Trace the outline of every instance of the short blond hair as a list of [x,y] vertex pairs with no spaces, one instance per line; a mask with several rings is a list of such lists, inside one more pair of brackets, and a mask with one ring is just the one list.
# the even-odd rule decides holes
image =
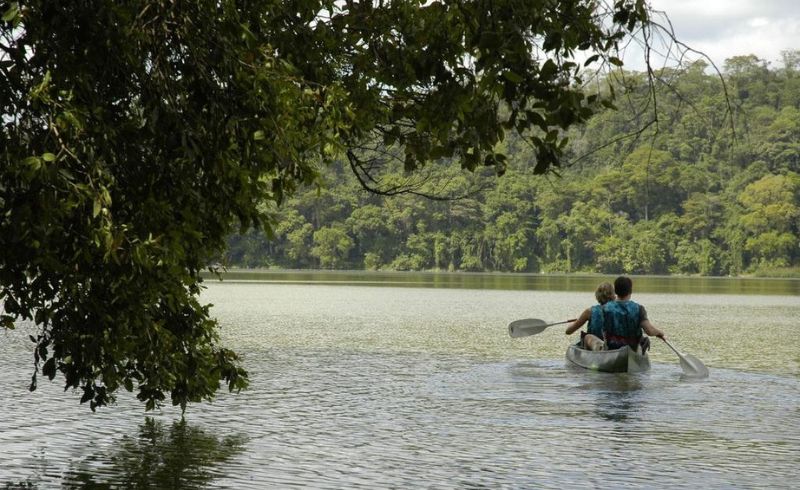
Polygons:
[[614,299],[615,297],[614,287],[611,283],[605,282],[599,285],[596,290],[595,295],[596,299],[600,304],[604,304]]

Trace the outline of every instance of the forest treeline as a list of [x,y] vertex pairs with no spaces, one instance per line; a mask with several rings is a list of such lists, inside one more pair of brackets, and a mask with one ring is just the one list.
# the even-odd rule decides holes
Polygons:
[[533,152],[524,140],[508,137],[502,144],[509,157],[506,173],[500,178],[450,169],[445,165],[431,169],[431,180],[420,185],[419,191],[466,198],[438,201],[415,195],[385,197],[364,191],[345,164],[324,170],[326,186],[302,190],[275,211],[280,217],[271,237],[256,229],[228,238],[227,266],[346,269],[552,272],[730,275],[797,275],[800,257],[800,51],[784,51],[784,66],[775,69],[753,55],[728,58],[723,68],[723,80],[702,61],[659,72],[654,80],[638,72],[614,81],[617,110],[604,111],[579,130],[571,131],[565,164],[555,174],[535,175]]

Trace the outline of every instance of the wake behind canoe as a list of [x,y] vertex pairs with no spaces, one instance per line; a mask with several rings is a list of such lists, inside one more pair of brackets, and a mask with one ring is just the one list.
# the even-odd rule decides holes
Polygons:
[[642,355],[627,346],[614,350],[594,351],[583,349],[576,345],[570,345],[567,350],[566,355],[568,362],[575,365],[583,368],[605,372],[617,373],[628,372],[642,372],[650,369],[650,363],[649,358],[646,354]]

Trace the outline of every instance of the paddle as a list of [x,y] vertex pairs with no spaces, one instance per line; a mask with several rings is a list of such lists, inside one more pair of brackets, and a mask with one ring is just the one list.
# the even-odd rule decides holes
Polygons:
[[515,321],[509,324],[509,334],[512,338],[516,338],[539,334],[547,328],[547,327],[569,323],[576,321],[575,319],[547,324],[544,320],[536,319],[524,319]]
[[681,353],[668,341],[663,338],[661,339],[679,356],[680,364],[685,374],[692,377],[709,377],[709,372],[706,366],[698,359],[690,354]]

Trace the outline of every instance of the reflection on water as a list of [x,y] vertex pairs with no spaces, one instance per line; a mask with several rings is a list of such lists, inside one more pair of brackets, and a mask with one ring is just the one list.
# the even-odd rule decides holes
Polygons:
[[[233,269],[222,274],[225,282],[266,282],[286,284],[324,284],[421,287],[545,291],[593,291],[600,282],[613,280],[616,276],[603,275],[496,273],[403,272],[351,271],[281,271],[258,269]],[[800,295],[800,279],[705,277],[660,276],[637,276],[635,280],[635,290],[639,292],[683,294],[725,294]],[[209,274],[205,277],[210,281],[217,281],[216,277]]]
[[[43,448],[35,458],[29,460],[31,474],[23,479],[5,482],[5,488],[50,488],[60,480],[61,486],[66,488],[99,489],[122,488],[162,489],[171,488],[203,488],[224,472],[224,465],[243,450],[247,438],[241,435],[216,434],[193,426],[182,420],[167,422],[146,417],[136,432],[129,434],[113,434],[111,440],[102,441],[88,434],[70,434],[71,443],[65,440],[59,442],[66,444],[88,445],[92,449],[87,456],[73,458],[67,457],[65,461],[52,461]],[[58,470],[54,468],[67,463],[68,467]],[[25,468],[7,468],[21,470]]]
[[625,423],[614,427],[625,429],[627,423],[635,421],[630,417],[635,417],[636,410],[640,405],[642,393],[638,393],[644,386],[641,381],[641,375],[624,373],[619,374],[595,373],[586,373],[579,368],[569,365],[570,372],[574,372],[579,380],[589,378],[589,382],[578,385],[578,389],[583,389],[597,393],[597,398],[595,412],[600,417],[610,422],[618,422]]
[[[237,395],[222,394],[214,403],[190,406],[184,423],[173,407],[146,416],[133,396],[122,393],[117,405],[93,413],[76,402],[81,395],[63,391],[57,383],[43,383],[37,392],[27,393],[31,357],[25,327],[0,335],[0,488],[215,488],[248,489],[301,487],[320,488],[699,488],[792,488],[798,479],[800,370],[793,346],[762,341],[766,338],[786,339],[795,336],[800,303],[795,296],[672,295],[640,294],[652,317],[669,332],[676,345],[706,362],[712,375],[702,380],[684,380],[676,356],[664,345],[653,343],[653,367],[648,373],[619,375],[584,371],[567,364],[563,356],[570,340],[560,327],[529,338],[509,339],[506,324],[515,318],[534,317],[558,320],[583,309],[592,299],[592,293],[455,289],[387,288],[291,284],[226,283],[210,285],[204,296],[220,319],[225,343],[240,352],[252,377],[250,389]],[[751,331],[757,323],[761,337],[731,343],[718,341]]]
[[110,453],[99,452],[75,463],[64,475],[64,485],[73,488],[99,488],[109,482],[129,488],[199,488],[208,484],[221,470],[213,471],[242,451],[245,437],[237,435],[217,435],[187,424],[184,420],[173,422],[166,428],[166,423],[147,417],[135,436],[124,435],[116,448]]

